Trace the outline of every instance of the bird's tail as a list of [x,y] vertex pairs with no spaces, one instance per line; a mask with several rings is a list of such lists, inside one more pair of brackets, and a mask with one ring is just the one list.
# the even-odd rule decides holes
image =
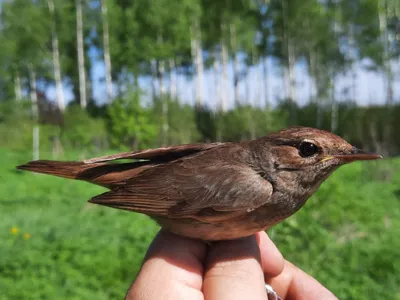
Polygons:
[[80,179],[78,175],[89,168],[92,168],[96,165],[89,165],[82,162],[64,162],[60,161],[40,160],[32,161],[27,163],[23,165],[17,166],[17,169],[26,170],[30,171],[44,174],[48,174],[60,177],[68,178],[73,179]]
[[66,178],[81,180],[89,182],[112,189],[113,188],[124,184],[129,179],[135,176],[144,170],[154,165],[150,162],[111,163],[111,164],[100,162],[102,163],[70,162],[43,160],[29,162],[23,165],[17,166],[17,169],[25,170],[45,174]]

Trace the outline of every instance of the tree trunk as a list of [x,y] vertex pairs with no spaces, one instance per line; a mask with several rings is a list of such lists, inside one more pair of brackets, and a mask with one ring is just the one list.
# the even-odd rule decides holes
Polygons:
[[79,82],[80,102],[81,108],[86,108],[87,104],[86,91],[86,85],[85,62],[85,53],[83,37],[83,28],[82,5],[82,0],[76,0],[76,16],[77,44],[78,60]]
[[[257,64],[258,66],[257,60],[258,60],[255,44],[253,44],[252,47],[252,65],[256,70],[255,75],[255,79],[254,81],[257,85],[260,81],[260,78],[259,73],[257,69]],[[251,100],[251,104],[254,104],[252,105],[260,107],[262,106],[261,99],[260,90],[257,88],[254,89],[253,97],[254,97],[252,102]],[[251,80],[251,78],[249,75],[249,80]],[[252,69],[250,68],[249,68],[250,70]],[[251,84],[251,82],[248,83]]]
[[199,23],[198,22],[196,27],[197,37],[197,45],[196,49],[197,55],[196,65],[198,80],[197,78],[198,93],[199,97],[198,98],[198,104],[202,105],[204,100],[203,91],[203,86],[204,70],[203,57],[203,53],[201,41],[201,31]]
[[[222,111],[226,111],[228,107],[229,94],[228,77],[228,65],[229,59],[228,48],[224,39],[225,38],[222,38],[221,43],[221,76],[222,74],[221,83],[221,87],[222,107],[221,105]],[[223,36],[225,35],[226,31],[226,27],[225,23],[221,23],[221,31]]]
[[64,153],[63,148],[60,137],[61,130],[59,127],[54,137],[52,140],[52,159],[57,159]]
[[38,100],[37,96],[36,79],[36,74],[31,65],[27,68],[29,69],[30,91],[30,92],[32,115],[34,123],[32,133],[32,156],[33,160],[37,160],[39,159],[40,139],[39,124],[38,126],[39,117]]
[[50,12],[51,23],[52,41],[52,45],[53,67],[54,77],[56,84],[56,99],[58,106],[58,108],[62,113],[65,109],[65,105],[62,80],[60,63],[59,46],[57,31],[56,26],[57,25],[55,17],[55,9],[53,0],[47,0],[48,7]]
[[168,61],[169,65],[170,77],[170,92],[169,90],[170,98],[173,99],[177,99],[177,78],[175,68],[175,63],[174,59],[169,59]]
[[215,80],[214,82],[215,84],[216,110],[221,111],[223,106],[221,94],[221,82],[220,67],[220,63],[217,51],[215,54],[215,57],[213,63],[214,74]]
[[311,103],[315,104],[316,108],[316,125],[315,123],[316,128],[321,128],[323,120],[323,109],[322,105],[323,97],[321,91],[321,80],[323,80],[321,77],[325,75],[317,71],[323,67],[321,66],[317,67],[318,59],[318,53],[312,49],[309,54],[309,74],[311,78],[311,86],[310,97]]
[[231,23],[230,26],[230,33],[231,47],[233,54],[233,62],[234,92],[234,102],[236,106],[240,106],[239,93],[239,62],[237,54],[236,29],[235,25]]
[[268,75],[269,71],[268,64],[268,56],[267,54],[265,58],[263,61],[263,79],[265,103],[265,107],[268,108],[270,107],[270,103],[269,86],[269,80]]
[[338,128],[338,119],[339,115],[338,106],[335,95],[335,78],[332,78],[332,82],[330,90],[330,94],[331,110],[331,132],[336,133],[336,132]]
[[157,74],[157,63],[155,59],[152,59],[150,63],[152,78],[152,91],[153,101],[155,101],[158,96],[159,96],[157,92],[157,85],[156,81],[158,77]]
[[168,122],[168,102],[166,98],[162,100],[162,116],[163,122],[162,127],[163,145],[163,146],[167,146],[168,144],[169,125]]
[[22,94],[21,81],[20,76],[18,71],[16,70],[14,74],[14,89],[16,100],[19,101],[22,99]]
[[316,115],[317,113],[316,120],[316,128],[321,128],[323,120],[323,109],[322,104],[321,106],[318,102],[316,109],[317,109]]
[[165,96],[166,92],[165,77],[165,63],[162,59],[160,62],[159,60],[158,66],[159,84],[160,91],[159,92],[161,97]]
[[226,111],[228,107],[228,98],[229,94],[228,81],[228,50],[226,44],[223,42],[221,46],[221,59],[222,67],[221,65],[222,71],[221,89],[222,103],[222,111]]
[[383,46],[383,69],[385,77],[386,101],[386,105],[393,105],[393,83],[394,79],[389,50],[390,44],[389,38],[389,34],[387,28],[387,19],[388,9],[387,0],[380,0],[379,3],[379,24],[381,36],[381,42]]
[[355,62],[357,58],[356,50],[357,44],[356,46],[355,33],[355,29],[353,24],[350,24],[349,31],[349,43],[350,47],[349,51],[351,63],[351,97],[351,101],[355,103],[357,103],[356,98],[356,77]]
[[113,97],[112,88],[111,62],[110,54],[109,35],[108,12],[107,4],[107,0],[101,0],[102,21],[103,23],[103,37],[104,59],[105,64],[106,82],[106,89],[107,99],[110,103]]
[[251,98],[250,94],[251,90],[250,85],[251,87],[250,78],[250,69],[248,65],[246,64],[244,68],[244,72],[245,76],[244,78],[245,88],[245,100],[243,104],[251,104]]
[[194,72],[195,72],[194,76],[195,84],[193,92],[195,103],[197,104],[198,95],[197,84],[197,71],[196,60],[196,56],[197,50],[196,52],[197,45],[197,41],[195,35],[195,27],[193,24],[190,30],[191,41],[190,39],[191,47],[191,52],[192,64],[194,67]]
[[160,61],[159,64],[159,75],[160,81],[159,79],[160,85],[160,95],[162,103],[162,117],[163,123],[162,127],[163,135],[162,133],[163,139],[163,146],[169,145],[168,144],[169,125],[168,120],[168,99],[165,95],[165,82],[164,78],[165,74],[165,70],[164,61]]
[[136,136],[138,137],[132,139],[132,150],[135,151],[139,150],[140,140],[139,136],[141,135]]
[[166,92],[165,85],[165,64],[163,60],[160,60],[158,64],[159,87],[160,89],[159,94],[160,92],[160,97],[162,108],[162,136],[163,140],[162,142],[162,146],[166,146],[168,143],[169,124],[168,123],[168,99],[169,98],[165,97]]
[[295,60],[293,51],[291,50],[293,47],[288,45],[288,58],[286,64],[284,68],[284,84],[286,92],[286,96],[292,103],[296,103],[296,92],[295,77],[294,72]]
[[296,61],[295,52],[295,46],[292,39],[290,30],[288,29],[290,20],[288,18],[287,13],[288,9],[286,0],[282,0],[283,28],[283,32],[284,46],[286,53],[284,53],[287,59],[285,70],[285,81],[287,91],[286,93],[288,98],[294,103],[296,103],[295,79],[294,70],[295,65]]
[[195,97],[196,105],[201,106],[203,103],[203,78],[204,74],[203,59],[202,47],[201,42],[201,31],[199,21],[197,18],[191,28],[191,48],[192,60],[195,67],[195,74],[196,82]]
[[218,141],[222,141],[223,125],[223,120],[220,113],[221,112],[223,111],[223,102],[221,90],[221,58],[219,54],[219,51],[216,49],[214,54],[213,69],[215,88],[215,112],[214,116],[216,127],[216,140]]
[[309,69],[309,73],[311,81],[310,86],[310,102],[312,103],[316,103],[317,92],[316,85],[317,87],[316,80],[317,82],[316,65],[316,55],[315,51],[310,51],[309,55],[310,55]]
[[261,109],[264,105],[265,107],[265,99],[263,102],[262,86],[263,82],[262,69],[263,68],[262,63],[258,63],[255,67],[256,68],[256,72],[255,74],[256,78],[255,80],[259,88],[257,88],[256,93],[256,100],[258,104],[258,105]]
[[294,70],[295,65],[296,61],[294,48],[294,44],[290,36],[288,38],[288,78],[289,82],[288,83],[289,91],[289,95],[288,95],[291,101],[295,103],[297,102],[296,97],[296,84]]

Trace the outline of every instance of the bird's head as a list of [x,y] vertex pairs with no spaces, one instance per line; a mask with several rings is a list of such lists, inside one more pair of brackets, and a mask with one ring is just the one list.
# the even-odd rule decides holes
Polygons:
[[272,203],[280,206],[280,210],[283,211],[281,218],[284,218],[292,214],[299,209],[312,194],[316,191],[323,181],[339,167],[347,163],[362,160],[372,160],[382,158],[382,156],[372,153],[367,153],[358,149],[350,144],[342,138],[329,132],[313,128],[303,127],[292,127],[269,135],[257,141],[251,142],[253,156],[251,163],[260,174],[263,177],[272,184],[274,190]]
[[373,160],[381,158],[383,156],[373,153],[368,153],[356,148],[340,137],[329,132],[313,128],[303,127],[292,127],[270,135],[267,138],[271,145],[270,149],[272,153],[275,169],[292,170],[324,171],[332,171],[341,165],[355,161],[364,160]]

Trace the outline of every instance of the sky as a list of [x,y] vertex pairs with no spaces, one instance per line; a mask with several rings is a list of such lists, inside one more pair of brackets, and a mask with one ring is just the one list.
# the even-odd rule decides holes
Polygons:
[[[359,64],[355,66],[356,79],[355,82],[356,89],[355,90],[356,100],[359,105],[384,104],[386,99],[386,92],[384,76],[378,72],[368,71]],[[245,102],[246,83],[249,89],[249,99],[246,99],[247,103],[258,104],[260,99],[258,95],[265,96],[264,84],[259,80],[262,75],[262,66],[258,65],[250,69],[247,81],[242,80],[239,84],[240,99]],[[99,103],[104,103],[106,100],[106,94],[104,78],[105,76],[105,70],[104,63],[99,59],[100,57],[92,53],[91,57],[93,64],[90,76],[93,78],[93,95],[95,100]],[[275,65],[273,59],[268,59],[269,72],[268,81],[269,84],[268,93],[271,105],[276,105],[280,99],[285,97],[284,83],[282,78],[280,69]],[[298,63],[295,68],[297,102],[301,105],[307,103],[310,94],[311,78],[309,77],[303,64]],[[215,107],[216,103],[215,78],[215,73],[210,70],[206,70],[204,74],[203,94],[205,103],[210,107]],[[178,76],[177,80],[178,84],[178,93],[179,97],[183,102],[193,104],[194,102],[194,83],[192,78],[186,78],[182,76]],[[350,87],[352,83],[351,76],[342,75],[337,77],[336,84],[335,93],[337,101],[344,101],[346,97],[343,91],[346,87]],[[229,107],[232,107],[234,102],[234,92],[232,83],[233,73],[233,68],[231,64],[228,67],[228,75],[230,79],[230,85],[228,91]],[[150,78],[139,78],[139,84],[146,93],[148,98],[151,96],[151,83]],[[400,101],[400,74],[397,74],[393,87],[395,101]],[[71,101],[73,97],[71,87],[64,87],[64,94],[67,102]],[[47,91],[48,98],[55,101],[55,86],[50,86]],[[392,65],[394,70],[400,70],[400,63]]]

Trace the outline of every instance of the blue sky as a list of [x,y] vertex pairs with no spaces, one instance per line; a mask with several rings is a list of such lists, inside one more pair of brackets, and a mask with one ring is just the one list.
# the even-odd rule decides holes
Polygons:
[[[384,77],[379,73],[365,70],[361,65],[356,65],[356,88],[355,93],[357,103],[361,105],[378,104],[384,104],[386,97],[386,90],[384,87]],[[90,74],[93,79],[93,93],[94,97],[98,103],[104,103],[106,96],[104,79],[105,73],[104,63],[100,59],[100,57],[93,55],[92,59],[94,63]],[[257,80],[257,76],[261,76],[262,69],[261,65],[251,68],[247,82],[242,81],[239,85],[241,99],[245,99],[245,94],[246,84],[248,84],[250,92],[250,96],[247,101],[254,104],[258,103],[257,95],[264,95],[264,87],[260,80]],[[285,93],[281,71],[274,63],[272,59],[268,59],[269,71],[269,98],[273,105],[277,103],[278,99],[284,97]],[[298,103],[303,104],[307,102],[309,98],[311,80],[306,71],[305,66],[300,63],[295,67],[297,97]],[[211,71],[205,71],[203,88],[205,101],[210,107],[215,107],[215,74]],[[178,92],[181,100],[187,103],[194,103],[194,85],[193,80],[178,76]],[[337,78],[336,85],[336,97],[340,102],[347,98],[343,93],[344,88],[351,86],[351,77],[342,75]],[[139,83],[142,88],[150,95],[151,89],[151,84],[149,78],[140,78]],[[399,73],[393,86],[394,90],[394,99],[399,101],[400,95]],[[67,102],[72,99],[71,88],[64,87],[64,94]],[[230,81],[230,86],[228,91],[229,97],[229,105],[233,106],[233,87]],[[51,100],[55,100],[55,87],[49,87],[47,93]],[[228,76],[232,78],[234,73],[230,64]],[[393,64],[393,69],[398,71],[400,66]]]

